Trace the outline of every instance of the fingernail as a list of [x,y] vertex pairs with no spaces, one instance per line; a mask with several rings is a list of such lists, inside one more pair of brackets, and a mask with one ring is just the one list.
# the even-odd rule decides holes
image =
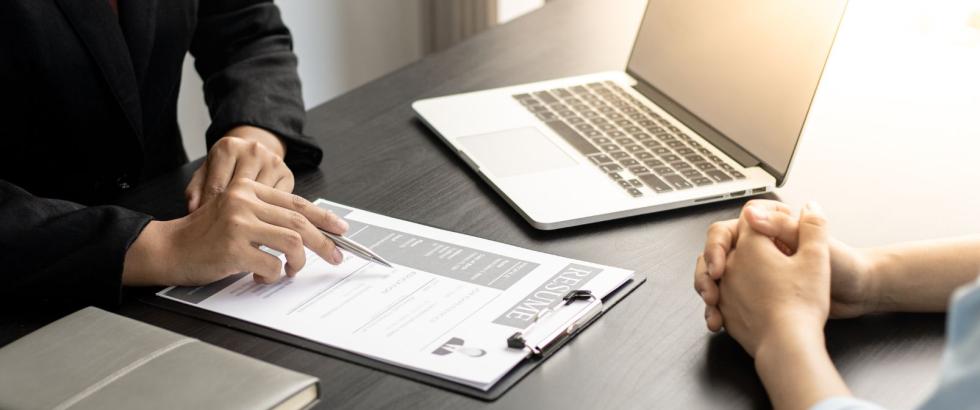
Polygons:
[[821,206],[815,201],[810,201],[805,205],[805,209],[810,212],[821,214],[823,213],[823,210]]
[[349,224],[344,219],[340,218],[338,218],[338,224],[343,231],[347,231],[349,228]]
[[752,207],[748,209],[754,218],[759,221],[763,221],[768,220],[769,216],[769,212],[768,211]]
[[707,274],[710,276],[711,273],[714,272],[714,263],[712,262],[708,262],[707,265]]
[[343,259],[343,256],[341,252],[338,248],[334,248],[333,253],[333,258],[335,263],[341,263]]

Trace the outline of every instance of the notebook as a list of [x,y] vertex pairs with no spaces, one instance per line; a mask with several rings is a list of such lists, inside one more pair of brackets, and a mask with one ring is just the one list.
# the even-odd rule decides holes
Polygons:
[[285,410],[309,408],[319,400],[319,387],[317,378],[282,368],[181,335],[92,307],[88,307],[48,325],[0,349],[0,409],[105,409],[109,408],[148,409],[201,408],[214,409],[270,409]]

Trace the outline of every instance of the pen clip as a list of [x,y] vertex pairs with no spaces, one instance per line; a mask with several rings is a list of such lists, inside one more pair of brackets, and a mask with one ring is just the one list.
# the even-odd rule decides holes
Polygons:
[[[536,315],[535,320],[527,329],[516,332],[506,339],[508,347],[513,348],[528,349],[534,358],[540,358],[547,357],[563,345],[581,330],[593,322],[603,310],[602,301],[589,290],[572,290],[562,298],[564,303],[557,308],[543,310]],[[587,303],[573,303],[581,300]],[[559,323],[552,323],[555,319]]]

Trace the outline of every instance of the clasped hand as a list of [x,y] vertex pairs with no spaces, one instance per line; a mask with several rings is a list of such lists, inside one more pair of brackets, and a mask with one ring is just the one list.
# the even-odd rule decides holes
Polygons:
[[824,215],[812,204],[798,213],[786,205],[775,201],[757,200],[748,203],[743,209],[739,219],[715,223],[709,230],[704,252],[698,259],[694,277],[694,287],[705,302],[705,318],[708,329],[715,332],[725,328],[753,357],[765,338],[784,332],[804,331],[820,335],[827,317],[855,317],[874,310],[868,261],[864,253],[831,238],[828,234]]

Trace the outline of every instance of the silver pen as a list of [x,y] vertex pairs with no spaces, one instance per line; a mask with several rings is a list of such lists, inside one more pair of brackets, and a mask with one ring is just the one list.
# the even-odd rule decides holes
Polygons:
[[334,242],[336,246],[352,253],[366,260],[391,268],[391,264],[368,248],[350,239],[343,236],[334,234],[320,229],[320,232]]

